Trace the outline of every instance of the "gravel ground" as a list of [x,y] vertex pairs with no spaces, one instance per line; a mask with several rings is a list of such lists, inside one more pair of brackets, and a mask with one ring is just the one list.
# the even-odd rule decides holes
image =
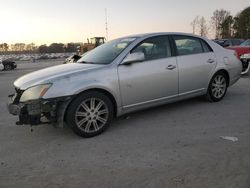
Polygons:
[[[200,98],[193,99],[163,106],[127,115],[115,120],[107,132],[97,137],[89,139],[84,139],[77,136],[68,128],[61,129],[48,125],[37,126],[32,133],[29,126],[15,126],[17,118],[8,114],[6,107],[7,96],[13,92],[13,80],[26,73],[46,67],[62,63],[58,60],[53,62],[19,63],[17,70],[13,71],[0,72],[0,153],[0,187],[20,188],[39,187],[131,187],[197,188],[250,188],[250,75],[244,76],[235,85],[230,88],[224,100],[218,103],[209,103]],[[237,142],[221,139],[220,136],[233,136],[238,138]]]

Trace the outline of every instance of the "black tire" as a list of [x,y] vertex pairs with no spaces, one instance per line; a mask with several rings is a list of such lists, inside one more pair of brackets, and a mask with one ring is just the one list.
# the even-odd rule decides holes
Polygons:
[[4,66],[4,70],[12,70],[13,68],[11,65],[7,64],[5,65]]
[[[217,72],[212,78],[209,84],[209,86],[207,92],[205,96],[208,101],[213,102],[218,102],[222,100],[226,94],[228,85],[228,79],[227,75],[223,72]],[[217,79],[220,78],[224,80],[220,87],[219,83],[219,86],[215,86],[216,84],[216,79]],[[216,97],[216,90],[222,89],[223,87],[223,91],[221,91]]]
[[[105,94],[95,91],[90,91],[82,94],[76,97],[70,104],[67,110],[66,115],[66,120],[67,124],[71,126],[72,130],[78,135],[82,137],[88,138],[96,136],[104,132],[109,126],[113,118],[114,110],[113,105],[110,99]],[[92,108],[91,105],[94,100],[93,105],[97,108]],[[103,105],[100,107],[97,105]],[[103,112],[107,112],[108,113],[103,113]],[[88,106],[87,110],[86,106]],[[98,106],[99,108],[97,111]],[[102,110],[102,114],[101,113]]]

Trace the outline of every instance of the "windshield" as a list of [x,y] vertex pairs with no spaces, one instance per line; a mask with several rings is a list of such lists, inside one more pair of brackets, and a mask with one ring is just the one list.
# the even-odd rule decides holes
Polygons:
[[136,38],[121,38],[123,39],[119,39],[113,40],[102,45],[90,51],[80,59],[76,62],[80,63],[99,64],[108,64],[112,62],[127,46],[133,42]]
[[241,46],[250,46],[250,40],[247,40],[240,45]]

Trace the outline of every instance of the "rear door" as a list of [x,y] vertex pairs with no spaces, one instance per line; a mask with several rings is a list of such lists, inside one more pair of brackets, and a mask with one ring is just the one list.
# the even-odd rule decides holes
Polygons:
[[195,37],[181,35],[173,36],[174,42],[176,46],[177,60],[179,71],[179,95],[190,93],[197,92],[208,89],[207,88],[210,76],[215,68],[216,66],[216,58],[211,47],[203,40]]

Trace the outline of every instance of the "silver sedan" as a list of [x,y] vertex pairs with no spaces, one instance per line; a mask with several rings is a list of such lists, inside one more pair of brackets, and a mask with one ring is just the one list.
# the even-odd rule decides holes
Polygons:
[[223,99],[227,91],[227,88],[236,82],[240,77],[242,67],[240,62],[233,51],[228,50],[205,38],[189,34],[179,33],[152,33],[125,37],[110,41],[85,54],[77,63],[56,66],[41,70],[25,75],[14,82],[15,94],[10,95],[10,101],[8,107],[10,113],[19,116],[19,120],[16,124],[25,124],[36,125],[46,123],[51,123],[59,126],[63,126],[65,122],[70,125],[75,133],[83,137],[92,137],[101,133],[107,129],[113,118],[130,112],[185,99],[200,96],[205,96],[210,102],[217,102]]

